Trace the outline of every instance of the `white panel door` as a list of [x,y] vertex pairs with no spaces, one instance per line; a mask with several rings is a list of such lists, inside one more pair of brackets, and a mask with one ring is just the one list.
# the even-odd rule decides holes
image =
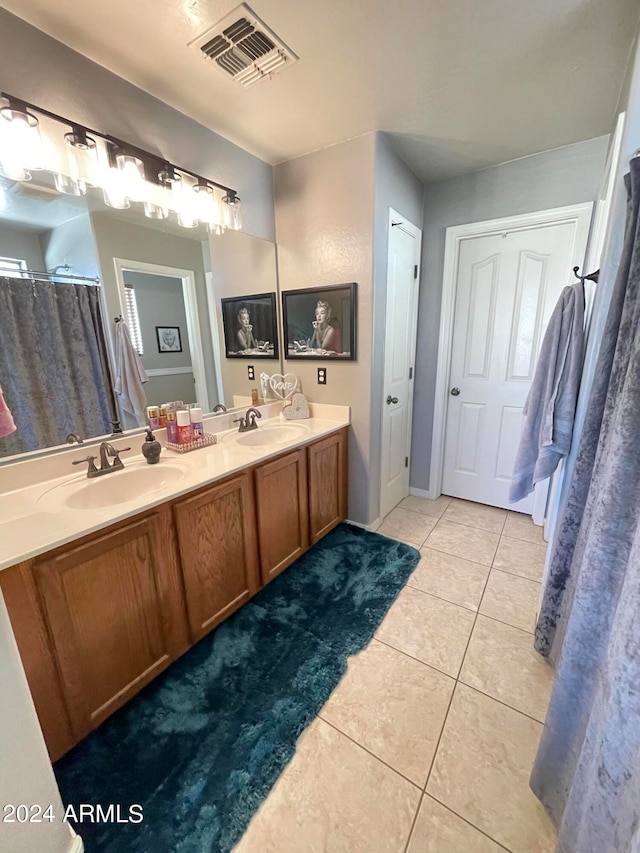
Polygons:
[[419,255],[419,232],[407,223],[390,228],[389,239],[385,333],[385,358],[383,392],[381,480],[380,510],[382,518],[409,493],[409,458],[411,439],[411,420],[413,393],[413,368],[416,340],[418,283],[416,266]]
[[548,321],[563,288],[571,278],[571,263],[575,253],[576,224],[571,221],[471,238],[460,241],[446,428],[442,492],[446,494],[499,507],[512,508],[531,514],[533,506],[533,495],[514,506],[508,502],[508,493],[521,429],[522,411],[530,386],[540,346]]

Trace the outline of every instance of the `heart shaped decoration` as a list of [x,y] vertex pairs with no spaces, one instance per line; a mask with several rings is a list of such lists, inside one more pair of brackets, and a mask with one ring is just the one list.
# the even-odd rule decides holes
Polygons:
[[298,392],[293,394],[290,405],[287,405],[283,410],[283,415],[286,420],[304,419],[309,418],[310,415],[308,402],[304,394]]
[[273,393],[282,400],[288,399],[299,387],[299,381],[297,375],[290,373],[284,375],[280,374],[274,374],[270,376],[269,385]]

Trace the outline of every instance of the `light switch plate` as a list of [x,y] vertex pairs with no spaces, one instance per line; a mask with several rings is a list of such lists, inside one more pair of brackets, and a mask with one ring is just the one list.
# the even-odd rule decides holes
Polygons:
[[317,370],[317,380],[318,384],[323,385],[327,385],[327,369],[323,367],[319,367]]
[[255,375],[254,366],[250,365],[249,364],[247,368],[248,372],[248,376],[249,380],[253,380],[255,379]]

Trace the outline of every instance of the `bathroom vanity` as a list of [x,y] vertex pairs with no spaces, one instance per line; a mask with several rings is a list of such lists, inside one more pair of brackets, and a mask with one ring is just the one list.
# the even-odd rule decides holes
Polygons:
[[123,455],[124,469],[94,481],[75,474],[28,485],[12,493],[24,512],[4,524],[0,583],[51,759],[59,758],[188,649],[242,605],[347,516],[347,407],[317,407],[309,420],[287,425],[279,416],[262,420],[258,429],[244,437],[232,429],[221,434],[217,445],[178,457],[165,450],[158,466],[147,466],[140,458]]

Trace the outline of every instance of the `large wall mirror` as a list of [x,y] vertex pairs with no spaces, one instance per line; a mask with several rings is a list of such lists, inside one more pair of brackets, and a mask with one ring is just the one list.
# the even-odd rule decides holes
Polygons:
[[[98,194],[81,197],[61,195],[55,189],[52,174],[34,172],[32,181],[23,184],[0,177],[0,388],[18,429],[0,440],[0,462],[21,453],[66,448],[79,437],[83,442],[111,435],[113,421],[120,421],[124,430],[141,430],[147,407],[175,400],[200,404],[206,412],[243,404],[259,384],[259,374],[281,372],[281,348],[263,340],[258,347],[227,357],[220,299],[249,297],[253,294],[276,293],[278,336],[280,328],[275,244],[237,231],[209,237],[202,225],[188,230],[171,220],[149,220],[135,204],[125,210],[107,207]],[[144,397],[126,411],[118,377],[134,367],[117,361],[118,322],[122,317],[146,375]],[[240,304],[235,322],[258,328]],[[250,381],[248,367],[253,365],[256,379]]]

